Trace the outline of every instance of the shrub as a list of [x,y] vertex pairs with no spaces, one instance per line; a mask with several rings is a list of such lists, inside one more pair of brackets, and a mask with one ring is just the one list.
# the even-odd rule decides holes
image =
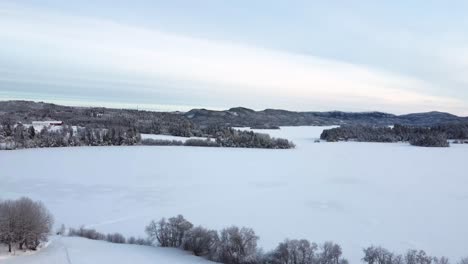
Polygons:
[[185,220],[181,214],[176,217],[172,217],[167,220],[164,218],[157,222],[153,221],[147,226],[145,230],[149,237],[150,241],[158,241],[159,245],[163,247],[181,247],[186,232],[192,228],[193,226],[189,221]]
[[104,240],[106,239],[106,235],[102,233],[98,232],[94,229],[87,229],[83,227],[81,227],[81,228],[77,230],[72,228],[70,228],[69,232],[69,236],[73,236],[82,237],[94,240]]
[[209,230],[199,226],[189,230],[186,234],[183,245],[184,250],[191,251],[197,256],[205,256],[209,255],[214,249],[216,245],[218,238],[217,232],[213,230]]
[[122,234],[118,233],[115,233],[111,234],[107,234],[106,237],[106,241],[113,243],[121,244],[125,244],[126,243],[126,239],[125,238]]

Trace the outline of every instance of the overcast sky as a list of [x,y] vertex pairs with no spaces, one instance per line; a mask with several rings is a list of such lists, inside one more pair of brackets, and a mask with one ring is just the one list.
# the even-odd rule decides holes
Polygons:
[[300,110],[384,111],[395,113],[419,112],[437,110],[468,116],[468,1],[349,1],[197,0],[146,1],[88,0],[73,1],[53,0],[1,0],[0,5],[0,99],[26,99],[50,101],[67,104],[183,110],[193,107],[221,109],[237,106],[243,106],[256,109],[273,108]]

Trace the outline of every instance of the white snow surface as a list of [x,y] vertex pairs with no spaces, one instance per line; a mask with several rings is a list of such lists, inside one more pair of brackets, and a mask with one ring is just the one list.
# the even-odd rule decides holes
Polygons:
[[[200,137],[185,137],[168,135],[154,134],[141,134],[141,138],[144,139],[148,139],[167,140],[175,140],[184,142],[189,139],[196,139],[205,140],[208,138]],[[211,138],[210,140],[212,140]]]
[[363,247],[381,245],[393,251],[402,252],[410,248],[424,249],[428,254],[449,257],[455,262],[468,254],[468,179],[467,169],[468,145],[453,145],[449,148],[423,148],[401,143],[363,143],[351,142],[329,143],[314,143],[324,127],[284,127],[280,130],[258,130],[264,133],[293,140],[298,148],[287,150],[153,146],[55,148],[0,151],[0,199],[26,196],[43,201],[55,216],[57,226],[77,227],[84,225],[102,232],[120,232],[127,236],[144,236],[144,228],[150,220],[182,214],[194,224],[216,229],[232,225],[252,227],[260,237],[259,246],[269,251],[286,238],[305,238],[318,243],[331,240],[342,245],[345,256],[353,263],[360,263]]
[[141,264],[165,263],[182,264],[206,264],[215,263],[192,255],[181,250],[168,248],[159,248],[146,246],[119,244],[114,244],[102,241],[96,241],[83,238],[71,237],[53,237],[49,246],[36,253],[31,255],[17,256],[6,259],[1,262],[7,264],[108,264],[126,264],[130,263]]

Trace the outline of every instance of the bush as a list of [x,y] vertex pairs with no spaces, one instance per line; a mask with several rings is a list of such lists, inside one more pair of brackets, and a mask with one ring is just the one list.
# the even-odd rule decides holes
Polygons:
[[218,240],[218,236],[216,231],[206,229],[200,226],[198,226],[189,230],[186,234],[184,240],[183,246],[184,250],[191,251],[197,256],[208,256],[214,249]]
[[87,229],[83,227],[81,227],[81,228],[77,230],[72,228],[70,228],[69,232],[69,236],[74,236],[86,238],[94,240],[106,240],[106,235],[102,233],[98,232],[94,229]]
[[126,239],[125,238],[122,234],[118,233],[115,233],[111,234],[107,234],[106,237],[106,241],[113,243],[121,244],[125,244],[126,243]]
[[147,226],[145,230],[149,237],[150,241],[157,241],[161,247],[181,247],[186,232],[190,230],[193,226],[189,221],[185,220],[181,214],[176,217],[172,217],[167,220],[164,218],[157,222],[153,221]]

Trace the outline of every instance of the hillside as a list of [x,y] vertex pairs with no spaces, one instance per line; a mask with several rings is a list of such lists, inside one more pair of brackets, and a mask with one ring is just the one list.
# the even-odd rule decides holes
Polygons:
[[430,126],[447,123],[468,123],[468,117],[461,117],[446,113],[436,112],[419,113],[403,115],[397,115],[379,112],[343,112],[339,111],[323,112],[298,112],[275,109],[268,109],[260,111],[255,111],[247,108],[237,107],[221,111],[202,109],[194,109],[185,113],[177,112],[159,112],[89,107],[71,107],[39,102],[25,101],[0,101],[0,122],[7,119],[27,123],[36,120],[60,120],[69,125],[99,127],[107,127],[116,126],[137,128],[141,133],[158,134],[169,134],[179,136],[202,136],[201,128],[211,126],[252,127],[299,126],[324,126],[349,124],[388,126],[396,124],[422,126]]
[[375,125],[382,126],[398,124],[421,126],[430,126],[447,123],[451,123],[468,122],[468,118],[456,116],[448,113],[432,112],[403,115],[397,115],[379,112],[343,112],[339,111],[325,112],[296,112],[283,110],[269,109],[257,111],[239,107],[223,111],[217,111],[202,109],[193,109],[184,115],[197,125],[206,126],[220,124],[231,126],[237,126],[241,127],[246,126],[308,126],[312,125],[316,126],[345,125]]
[[3,260],[0,263],[11,264],[96,264],[103,263],[122,264],[133,263],[144,264],[161,263],[184,264],[205,264],[214,263],[189,254],[181,250],[166,248],[121,244],[114,244],[106,242],[74,237],[53,237],[49,246],[32,255],[11,257]]

